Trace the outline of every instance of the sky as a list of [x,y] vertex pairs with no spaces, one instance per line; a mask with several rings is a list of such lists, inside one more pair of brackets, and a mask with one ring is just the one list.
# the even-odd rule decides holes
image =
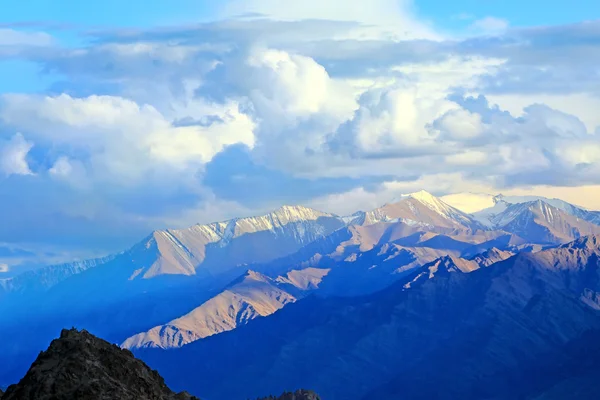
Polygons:
[[556,1],[434,0],[307,0],[299,3],[276,0],[227,0],[121,1],[30,0],[0,4],[0,274],[44,263],[105,254],[125,249],[155,229],[178,228],[235,217],[260,214],[285,204],[300,204],[340,214],[373,208],[402,194],[425,189],[439,196],[463,192],[543,195],[561,198],[592,209],[600,209],[600,38],[600,3],[587,0]]

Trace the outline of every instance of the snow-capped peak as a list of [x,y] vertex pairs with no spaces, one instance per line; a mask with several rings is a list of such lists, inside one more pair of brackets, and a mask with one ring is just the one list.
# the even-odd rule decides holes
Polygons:
[[403,195],[404,198],[413,199],[419,202],[431,210],[445,218],[468,226],[473,223],[472,219],[468,215],[446,203],[439,198],[424,190],[422,190],[417,192],[405,195]]
[[424,190],[408,194],[402,195],[402,197],[410,197],[414,199],[418,200],[424,203],[433,204],[439,202],[439,199],[430,193]]
[[284,205],[270,214],[270,216],[274,216],[281,220],[284,220],[290,222],[306,221],[315,220],[321,217],[332,216],[332,215],[310,208],[302,206],[298,206]]

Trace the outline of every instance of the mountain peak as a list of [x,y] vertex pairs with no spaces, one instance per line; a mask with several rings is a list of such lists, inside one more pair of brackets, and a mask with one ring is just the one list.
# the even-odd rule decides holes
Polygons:
[[420,191],[404,195],[401,197],[409,197],[414,199],[417,200],[428,203],[433,202],[440,201],[437,197],[428,192],[424,190],[420,190]]
[[600,250],[600,235],[591,235],[589,236],[584,236],[577,239],[572,242],[565,244],[561,246],[562,248],[575,249],[595,249]]
[[294,221],[305,220],[313,220],[323,216],[327,216],[331,215],[308,207],[296,205],[284,205],[279,208],[271,213],[273,215],[282,216],[286,216],[290,220]]

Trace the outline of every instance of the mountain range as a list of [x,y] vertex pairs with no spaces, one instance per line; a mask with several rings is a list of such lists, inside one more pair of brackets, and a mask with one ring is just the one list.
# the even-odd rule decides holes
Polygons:
[[[156,231],[126,251],[100,259],[43,268],[0,281],[0,351],[9,362],[0,366],[0,386],[15,381],[62,326],[78,326],[135,352],[164,375],[171,386],[213,399],[248,398],[304,386],[316,389],[328,399],[396,398],[398,388],[407,384],[408,398],[420,398],[409,376],[420,382],[437,374],[427,363],[440,359],[440,368],[455,369],[451,359],[472,345],[481,353],[460,367],[466,382],[452,389],[466,397],[468,384],[487,397],[484,382],[495,390],[504,384],[488,376],[472,375],[480,367],[503,374],[519,365],[536,369],[535,360],[522,358],[505,349],[514,343],[517,352],[531,346],[531,355],[552,358],[560,350],[597,329],[595,314],[600,303],[594,275],[600,229],[600,214],[556,199],[490,196],[491,207],[469,214],[422,190],[373,210],[342,217],[300,206],[285,206],[263,216],[236,219],[178,230]],[[227,384],[228,365],[235,365],[239,376],[235,385]],[[506,392],[505,396],[530,396],[536,391],[524,384],[522,391]],[[451,386],[450,378],[444,376],[440,390]],[[442,395],[422,390],[432,398]],[[30,319],[31,310],[36,309],[36,319]]]

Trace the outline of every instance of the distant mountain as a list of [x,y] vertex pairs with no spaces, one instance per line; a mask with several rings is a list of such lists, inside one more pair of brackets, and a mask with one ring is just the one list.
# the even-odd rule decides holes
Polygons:
[[84,400],[114,399],[133,400],[143,399],[154,400],[199,400],[186,393],[175,394],[165,384],[161,376],[135,357],[130,352],[97,338],[85,331],[63,330],[59,339],[54,340],[46,351],[39,355],[25,376],[18,384],[10,386],[2,397],[3,400],[79,399]]
[[[446,257],[415,270],[413,274],[383,290],[365,297],[341,298],[306,298],[272,315],[230,332],[208,338],[168,352],[148,348],[137,353],[150,364],[163,372],[168,382],[178,388],[194,380],[193,376],[201,376],[209,380],[201,392],[215,400],[250,397],[265,391],[279,391],[286,387],[313,387],[329,400],[380,399],[473,398],[524,399],[545,398],[582,382],[588,385],[578,391],[600,394],[600,388],[576,363],[581,359],[589,373],[600,370],[600,346],[589,346],[596,353],[583,355],[590,342],[586,335],[600,330],[600,236],[588,236],[564,245],[535,253],[522,252],[501,262],[486,262],[484,255],[476,261]],[[233,385],[224,378],[233,374],[241,378]],[[497,257],[498,250],[490,250],[490,257]]]
[[219,273],[226,269],[242,264],[257,262],[265,262],[294,252],[303,246],[329,234],[345,224],[339,217],[304,207],[285,206],[269,214],[258,217],[243,218],[205,225],[198,225],[182,230],[157,231],[126,253],[136,267],[129,279],[147,279],[163,275],[196,275],[198,267],[213,273]]
[[[596,225],[600,225],[600,211],[591,211],[579,206],[574,205],[559,199],[551,199],[538,196],[521,196],[487,195],[458,194],[443,197],[460,207],[467,209],[475,209],[473,215],[477,221],[490,228],[498,228],[504,214],[511,206],[535,203],[540,201],[569,215]],[[489,204],[489,207],[480,208],[470,204],[471,201],[477,204]],[[482,202],[482,196],[487,196],[486,201]]]
[[422,191],[411,194],[402,196],[398,201],[368,212],[360,212],[353,215],[352,218],[347,218],[351,224],[364,225],[371,225],[380,222],[393,222],[398,221],[403,222],[408,225],[427,226],[431,226],[456,229],[457,228],[479,229],[483,227],[471,216],[447,204],[440,199],[425,191]]
[[346,226],[369,226],[381,223],[403,222],[405,232],[413,233],[422,230],[448,233],[457,230],[475,230],[483,228],[473,217],[454,208],[428,193],[422,191],[401,197],[399,201],[368,212],[360,212],[350,217],[341,217],[300,206],[284,206],[271,213],[259,217],[238,218],[227,221],[193,226],[188,229],[156,231],[128,250],[108,257],[48,267],[22,274],[13,278],[0,280],[0,294],[36,292],[49,289],[70,277],[97,266],[109,264],[112,269],[118,269],[121,280],[128,281],[168,276],[185,276],[221,274],[238,266],[257,263],[265,263],[289,255],[318,240],[326,238],[337,230]]
[[600,234],[600,226],[555,207],[542,200],[531,201],[533,202],[511,204],[505,203],[506,207],[499,214],[486,214],[492,227],[515,234],[531,243],[562,243],[587,235]]
[[49,266],[26,272],[11,278],[5,279],[0,279],[0,299],[3,295],[10,294],[24,294],[33,292],[38,293],[49,289],[61,282],[71,277],[89,269],[105,264],[113,260],[117,255],[106,257],[56,265]]
[[[389,222],[365,226],[353,225],[341,229],[306,246],[297,253],[274,261],[266,265],[251,265],[258,271],[249,271],[216,295],[183,316],[133,336],[124,341],[122,346],[129,349],[150,348],[176,348],[213,335],[235,329],[259,317],[264,317],[304,297],[312,291],[317,291],[320,295],[347,296],[372,293],[387,286],[411,270],[447,254],[458,258],[462,251],[498,235],[493,233],[451,236],[431,232],[415,231],[418,227],[400,222]],[[494,261],[506,258],[513,253],[498,250],[485,259],[489,262],[494,255]],[[466,263],[473,263],[477,266],[477,261],[462,260]],[[441,231],[452,231],[443,227]]]

